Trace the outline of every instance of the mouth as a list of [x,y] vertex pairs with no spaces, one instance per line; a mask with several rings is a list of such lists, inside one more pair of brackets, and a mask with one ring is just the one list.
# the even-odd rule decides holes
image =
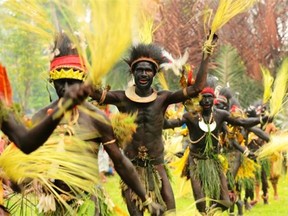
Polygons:
[[212,106],[208,105],[203,105],[204,110],[205,109],[208,109]]
[[144,85],[144,84],[148,83],[148,80],[144,80],[143,79],[139,80],[140,83]]

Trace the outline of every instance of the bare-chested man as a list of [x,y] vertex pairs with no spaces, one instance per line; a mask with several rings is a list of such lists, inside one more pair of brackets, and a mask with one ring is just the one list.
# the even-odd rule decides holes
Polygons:
[[[136,122],[138,126],[136,133],[134,133],[132,142],[128,144],[124,150],[125,155],[130,159],[136,168],[141,179],[146,188],[147,193],[151,195],[157,203],[163,204],[168,212],[175,212],[175,201],[171,185],[166,172],[164,161],[164,147],[162,137],[162,133],[165,111],[170,104],[182,102],[189,98],[197,96],[205,86],[209,59],[210,54],[204,53],[198,73],[194,84],[182,90],[176,91],[156,91],[151,87],[154,77],[159,70],[161,64],[165,62],[162,53],[162,48],[154,44],[139,44],[132,48],[130,56],[126,61],[134,78],[135,84],[125,90],[108,91],[96,90],[92,97],[101,103],[108,104],[112,104],[116,105],[120,112],[129,113],[137,113],[137,117]],[[127,204],[130,215],[136,216],[143,215],[143,207],[140,200],[134,194],[128,186],[122,184],[122,192]],[[217,40],[215,35],[215,41]]]
[[[215,207],[219,207],[223,210],[228,209],[231,205],[231,204],[228,192],[227,181],[222,169],[220,161],[218,157],[219,149],[218,135],[225,121],[232,125],[241,125],[245,127],[252,127],[260,122],[260,118],[249,118],[245,119],[232,117],[228,111],[215,108],[213,108],[213,104],[215,96],[213,88],[205,87],[201,93],[202,97],[200,101],[201,111],[196,113],[188,112],[184,114],[182,119],[172,120],[165,122],[165,128],[172,128],[176,126],[180,126],[185,123],[188,127],[190,139],[189,168],[189,175],[191,182],[194,197],[197,202],[196,205],[199,212],[204,215],[208,212],[204,198],[207,197],[218,200],[222,201],[215,204]],[[262,119],[267,120],[267,116]]]

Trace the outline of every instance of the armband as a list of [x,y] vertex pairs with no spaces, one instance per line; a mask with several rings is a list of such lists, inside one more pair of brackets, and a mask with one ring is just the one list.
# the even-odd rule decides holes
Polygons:
[[187,87],[186,87],[184,88],[183,89],[183,94],[186,98],[188,96],[187,89]]
[[105,88],[102,93],[101,97],[99,101],[99,104],[102,104],[104,101],[106,97],[108,90]]
[[115,139],[102,143],[104,145],[108,145],[116,142],[116,139]]
[[149,205],[153,202],[151,198],[149,197],[147,198],[146,199],[142,204],[144,207]]
[[247,157],[248,156],[250,152],[248,148],[246,148],[243,153],[243,155]]

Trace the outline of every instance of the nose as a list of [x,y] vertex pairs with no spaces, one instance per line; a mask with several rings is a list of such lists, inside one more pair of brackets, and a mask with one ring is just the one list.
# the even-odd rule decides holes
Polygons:
[[63,96],[64,94],[67,90],[69,86],[68,82],[65,82],[63,86],[62,90]]

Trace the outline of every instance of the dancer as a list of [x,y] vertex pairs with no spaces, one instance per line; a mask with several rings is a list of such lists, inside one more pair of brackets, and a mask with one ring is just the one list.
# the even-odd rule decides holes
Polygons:
[[[135,80],[135,85],[129,87],[125,90],[108,91],[97,88],[91,96],[100,103],[116,105],[120,112],[129,113],[137,113],[137,117],[136,122],[138,126],[136,133],[134,133],[132,142],[127,145],[124,150],[125,155],[130,159],[136,168],[143,184],[146,186],[146,192],[152,196],[154,201],[164,206],[167,212],[175,212],[175,201],[171,185],[165,168],[164,157],[164,147],[162,137],[162,133],[165,111],[170,104],[183,102],[190,97],[195,97],[203,88],[206,82],[208,65],[210,54],[204,52],[198,73],[194,84],[182,90],[176,91],[157,91],[151,87],[154,77],[160,69],[162,63],[166,62],[162,53],[162,48],[154,44],[138,44],[132,48],[129,59],[125,59]],[[134,216],[143,215],[143,204],[127,185],[122,184],[122,192],[130,214]],[[213,46],[218,38],[214,36]]]
[[[82,109],[75,107],[72,111],[70,118],[65,122],[61,122],[61,126],[65,128],[72,128],[71,132],[73,136],[78,137],[83,141],[92,142],[96,144],[102,143],[105,150],[113,161],[115,169],[125,183],[131,187],[136,194],[140,197],[145,206],[149,210],[152,215],[159,215],[161,210],[160,206],[154,203],[145,191],[140,182],[135,169],[131,163],[121,152],[117,145],[117,141],[114,134],[110,121],[103,111],[102,111],[86,101],[82,105]],[[56,38],[55,42],[54,53],[58,53],[51,62],[50,73],[50,78],[53,83],[59,99],[42,109],[32,117],[33,123],[35,123],[44,118],[52,110],[57,109],[68,86],[72,85],[75,83],[82,83],[87,76],[87,72],[84,64],[76,49],[68,37],[65,33],[60,33]],[[57,185],[61,188],[65,187],[65,183],[59,181]],[[93,115],[88,115],[93,111]],[[103,215],[105,212],[99,212]],[[94,157],[98,157],[96,153]],[[97,172],[95,169],[95,175]],[[83,111],[84,108],[86,112]],[[96,115],[96,117],[91,117]]]

